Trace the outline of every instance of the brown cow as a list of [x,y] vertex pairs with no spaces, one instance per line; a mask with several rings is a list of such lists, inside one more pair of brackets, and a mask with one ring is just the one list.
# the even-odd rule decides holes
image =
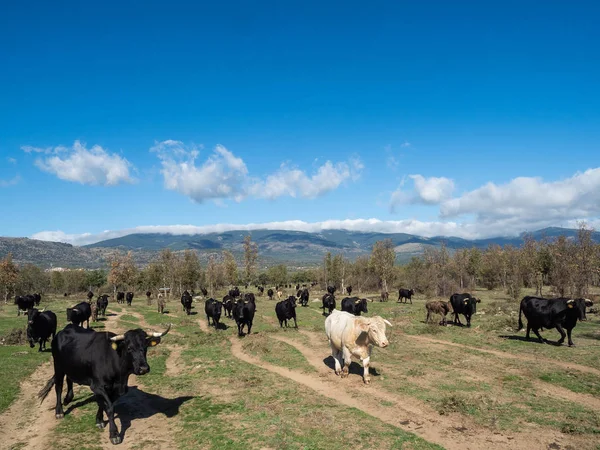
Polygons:
[[162,313],[163,315],[166,302],[162,294],[159,294],[157,299],[158,311],[161,315]]
[[380,301],[385,302],[383,301],[388,301],[389,293],[386,291],[382,291],[381,293],[381,297]]
[[442,301],[428,301],[425,306],[427,311],[426,323],[429,323],[430,317],[433,314],[440,314],[442,320],[438,323],[441,325],[446,325],[446,315],[451,311],[451,307],[450,302]]

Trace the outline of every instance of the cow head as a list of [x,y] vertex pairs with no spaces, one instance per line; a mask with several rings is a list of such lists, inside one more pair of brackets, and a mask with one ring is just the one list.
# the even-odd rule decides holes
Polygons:
[[368,313],[368,309],[367,304],[368,300],[365,298],[361,299],[356,299],[355,302],[355,307],[359,309],[357,310],[364,312],[364,313]]
[[415,293],[414,289],[410,289],[409,292],[409,294],[412,295],[410,296],[415,295]]
[[579,298],[577,299],[571,299],[567,301],[567,308],[574,310],[577,317],[580,321],[587,321],[586,312],[586,307],[587,303],[585,298]]
[[162,336],[166,335],[170,331],[171,323],[163,333],[151,332],[147,332],[141,329],[131,330],[122,335],[118,335],[110,338],[112,348],[119,353],[120,357],[126,359],[132,369],[135,375],[142,375],[147,374],[150,370],[147,360],[146,355],[148,347],[152,347],[159,344]]
[[77,310],[74,308],[67,308],[66,312],[67,316],[67,321],[71,321],[73,317],[73,313],[77,314]]
[[365,321],[361,321],[359,324],[359,329],[363,332],[367,333],[370,341],[375,345],[379,347],[384,348],[388,346],[389,342],[386,336],[386,325],[393,326],[390,322],[384,319],[379,316],[377,316],[372,318]]

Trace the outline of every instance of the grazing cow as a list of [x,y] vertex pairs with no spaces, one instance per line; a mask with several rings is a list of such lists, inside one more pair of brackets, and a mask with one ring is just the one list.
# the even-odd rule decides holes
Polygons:
[[322,298],[322,305],[321,309],[323,309],[323,315],[326,315],[325,310],[326,309],[328,310],[328,314],[332,314],[330,313],[335,309],[336,305],[335,296],[332,294],[327,293],[329,294],[325,294]]
[[305,289],[302,289],[300,295],[299,294],[300,302],[301,306],[305,307],[308,306],[309,300],[309,292],[307,288],[303,288]]
[[106,310],[109,303],[109,295],[105,294],[98,296],[96,303],[98,311],[98,315],[105,317],[106,313]]
[[352,356],[360,359],[364,369],[363,379],[366,384],[370,384],[369,366],[371,353],[373,344],[385,349],[389,344],[386,334],[386,325],[392,326],[390,322],[378,316],[370,318],[355,316],[347,312],[337,310],[328,316],[325,322],[326,333],[335,363],[335,373],[343,378],[348,376]]
[[151,298],[152,294],[152,292],[150,291],[146,291],[147,303],[148,306],[150,306],[152,302]]
[[348,296],[350,296],[352,292],[353,289],[351,285],[350,285],[346,287],[346,291]]
[[41,294],[37,293],[35,293],[33,294],[35,305],[38,307],[41,301]]
[[467,322],[467,327],[471,327],[471,318],[476,312],[476,305],[481,302],[481,300],[471,296],[472,295],[468,293],[462,294],[455,294],[450,297],[450,301],[454,315],[454,324],[463,325],[460,321],[459,314],[463,314]]
[[52,311],[40,310],[33,308],[28,311],[28,315],[27,338],[32,349],[35,345],[35,343],[39,342],[39,352],[45,349],[46,343],[51,336],[53,340],[56,333],[57,323],[57,317]]
[[233,297],[233,298],[237,298],[240,297],[240,291],[238,287],[236,285],[233,289],[229,290],[229,295]]
[[209,327],[211,324],[211,317],[213,322],[215,329],[218,329],[222,311],[223,304],[221,302],[211,298],[205,301],[205,311],[207,318]]
[[83,327],[83,321],[87,322],[87,327],[89,330],[89,320],[91,316],[91,308],[90,304],[86,302],[82,302],[76,305],[72,308],[67,308],[67,321],[73,322],[73,325],[79,326]]
[[17,310],[18,314],[16,315],[20,316],[21,312],[21,311],[26,312],[34,307],[35,302],[35,298],[31,295],[27,295],[25,296],[17,296],[14,303],[17,305]]
[[238,336],[243,336],[243,328],[245,324],[247,327],[247,335],[251,334],[251,330],[256,308],[254,302],[245,302],[241,299],[237,301],[234,307],[233,313],[234,319],[238,328]]
[[124,303],[125,295],[125,293],[123,292],[117,292],[116,301],[120,304]]
[[88,291],[87,295],[88,303],[91,303],[93,296],[94,298],[94,293],[92,291]]
[[65,374],[67,382],[67,392],[63,404],[68,405],[74,398],[73,383],[89,386],[95,395],[98,406],[96,417],[96,426],[104,429],[103,412],[107,414],[109,425],[109,435],[111,443],[115,445],[121,443],[122,439],[118,432],[114,419],[114,403],[128,391],[128,379],[131,374],[144,375],[150,371],[146,355],[148,347],[159,345],[162,336],[168,333],[170,326],[162,333],[147,332],[141,329],[131,330],[120,336],[110,332],[98,332],[69,325],[56,335],[52,342],[52,352],[54,364],[54,374],[37,395],[43,402],[54,385],[56,394],[55,416],[59,419],[65,417],[61,400]]
[[388,301],[389,295],[390,294],[386,291],[382,291],[380,295],[380,301],[384,302]]
[[157,301],[158,313],[163,314],[164,314],[164,310],[166,305],[166,301],[163,295],[161,294],[159,294],[157,298]]
[[327,286],[327,292],[332,295],[334,295],[335,291],[336,291],[336,287],[334,286]]
[[134,293],[132,292],[127,292],[126,295],[126,301],[128,306],[132,306],[132,302],[134,295]]
[[91,318],[93,322],[97,322],[98,320],[98,308],[97,303],[93,302],[90,303],[91,311]]
[[208,294],[208,292],[206,288],[202,287],[200,289],[202,293],[202,295],[206,297]]
[[549,299],[537,297],[526,296],[521,300],[519,315],[518,330],[523,329],[522,316],[523,313],[528,320],[526,338],[530,340],[530,331],[532,329],[541,342],[548,342],[539,334],[539,329],[548,328],[546,329],[556,328],[562,337],[556,342],[560,345],[565,341],[565,333],[563,328],[567,330],[568,342],[569,347],[574,346],[571,336],[572,330],[576,325],[578,319],[581,321],[586,320],[585,307],[594,305],[591,300],[581,298],[575,299],[560,298],[556,299]]
[[281,327],[283,327],[284,322],[287,329],[289,320],[293,319],[295,324],[294,327],[297,328],[296,313],[296,298],[293,296],[289,296],[288,299],[278,302],[275,307],[275,311]]
[[451,308],[450,302],[438,301],[428,301],[425,306],[427,311],[426,321],[424,322],[428,323],[432,314],[440,314],[441,318],[439,324],[445,326],[447,322],[446,317]]
[[232,318],[232,312],[234,305],[235,301],[234,301],[233,297],[229,296],[230,295],[225,295],[223,298],[223,308],[225,311],[225,316],[229,318]]
[[360,316],[362,312],[368,313],[367,302],[369,301],[365,298],[361,299],[357,297],[348,297],[343,299],[341,303],[341,307],[342,311],[348,312],[356,316]]
[[273,300],[274,291],[272,289],[268,289],[267,294],[270,300]]
[[186,289],[183,294],[181,298],[182,310],[184,310],[188,316],[191,314],[192,303],[193,299],[192,297]]
[[407,290],[409,289],[404,289],[400,288],[399,291],[398,303],[401,303],[403,300],[406,304],[408,299],[412,305],[412,296],[416,294],[415,293],[413,289]]

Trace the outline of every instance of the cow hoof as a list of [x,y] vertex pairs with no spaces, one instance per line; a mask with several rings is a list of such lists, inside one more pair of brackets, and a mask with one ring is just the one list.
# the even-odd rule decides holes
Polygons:
[[570,347],[575,347],[575,344],[573,343],[567,345]]
[[122,441],[120,437],[121,436],[114,436],[116,437],[111,437],[110,440],[113,445],[117,445],[121,443]]
[[364,383],[368,385],[369,383],[370,385],[371,380],[369,379],[364,379]]
[[96,427],[100,429],[104,429],[105,427],[105,426],[104,422],[98,422],[100,423],[96,423]]
[[64,414],[57,414],[55,415],[57,419],[62,419],[64,418]]

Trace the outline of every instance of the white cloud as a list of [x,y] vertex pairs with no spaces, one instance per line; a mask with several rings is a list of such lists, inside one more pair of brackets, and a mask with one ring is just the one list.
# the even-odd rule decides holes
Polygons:
[[196,165],[201,149],[193,146],[189,147],[179,141],[167,140],[156,144],[151,150],[157,154],[161,161],[165,188],[184,194],[199,203],[205,200],[221,201],[225,199],[240,201],[247,197],[274,199],[285,195],[295,197],[315,198],[337,188],[347,180],[356,180],[365,166],[357,159],[352,159],[348,162],[333,163],[329,160],[319,167],[312,176],[299,169],[282,164],[277,171],[263,179],[250,177],[247,167],[243,160],[219,144],[202,164]]
[[15,158],[11,157],[8,157],[6,158],[9,163],[13,164],[17,164],[17,160]]
[[21,179],[21,178],[18,174],[11,179],[7,180],[0,179],[0,187],[6,187],[13,186],[19,183]]
[[445,177],[432,177],[426,178],[419,174],[409,175],[413,182],[414,187],[413,191],[407,191],[403,189],[406,180],[401,181],[399,188],[393,192],[390,201],[390,206],[393,211],[399,204],[416,203],[421,203],[431,205],[436,205],[450,198],[455,187],[453,180]]
[[50,155],[36,160],[35,165],[42,170],[55,175],[62,180],[77,182],[82,184],[97,185],[116,185],[122,183],[131,183],[135,181],[130,175],[131,164],[124,158],[114,153],[109,153],[97,144],[88,150],[84,144],[76,140],[73,147],[69,149],[61,146],[48,149],[37,149],[26,146],[21,148],[28,153],[35,152]]
[[408,148],[412,146],[413,145],[409,142],[406,141],[400,145],[402,146],[400,147],[404,148]]

